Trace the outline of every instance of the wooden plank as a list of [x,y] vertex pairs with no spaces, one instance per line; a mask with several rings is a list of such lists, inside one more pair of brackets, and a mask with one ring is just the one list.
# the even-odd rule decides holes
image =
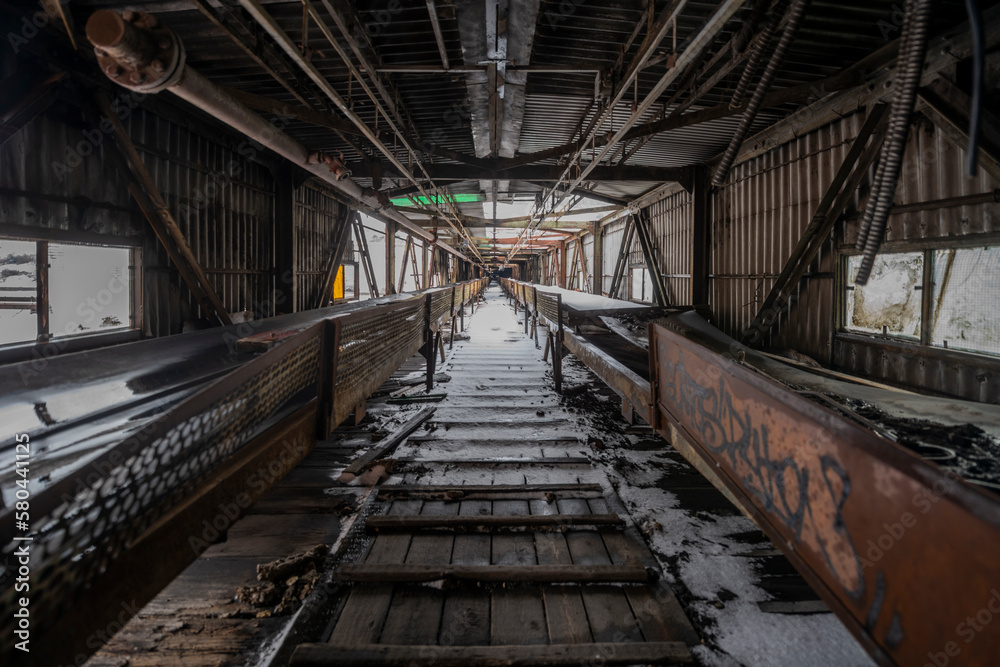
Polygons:
[[[411,535],[403,534],[386,534],[378,536],[374,539],[364,560],[367,563],[404,563],[411,539]],[[419,512],[422,506],[422,500],[406,500],[393,502],[388,510],[388,514],[399,513],[408,513]]]
[[478,590],[454,590],[448,592],[443,607],[439,644],[443,646],[468,646],[489,644],[490,635],[490,609],[491,605],[489,596]]
[[381,643],[394,644],[434,645],[437,641],[445,592],[430,587],[396,586],[382,632]]
[[493,591],[491,599],[491,629],[490,644],[495,645],[517,645],[548,644],[549,640],[545,616],[545,611],[541,593],[538,587],[521,587],[513,589],[498,588]]
[[666,581],[660,580],[654,585],[639,587],[629,586],[624,589],[636,620],[646,641],[673,641],[682,642],[688,645],[700,645],[700,639]]
[[[550,643],[585,643],[593,640],[579,587],[550,586],[546,585],[541,588]],[[544,532],[535,535],[537,557],[539,564],[547,565],[551,564],[570,565],[572,560],[565,536],[562,532]],[[531,501],[530,506],[532,514],[544,514],[558,511],[557,504],[543,501]]]
[[330,643],[374,643],[380,638],[392,598],[393,589],[391,585],[354,586],[345,604],[329,639]]
[[296,667],[327,667],[334,664],[346,667],[412,667],[430,666],[439,667],[502,667],[576,667],[582,664],[598,664],[610,666],[623,666],[639,664],[691,663],[691,656],[686,646],[676,642],[647,642],[631,644],[598,643],[588,644],[562,644],[523,646],[500,645],[486,646],[446,646],[430,647],[344,644],[338,645],[314,644],[301,644],[295,650],[290,664]]
[[[412,536],[410,545],[405,562],[413,564],[450,564],[454,539],[454,534],[440,533],[438,534],[425,534]],[[425,501],[421,510],[420,518],[426,517],[431,520],[439,520],[443,518],[454,518],[459,508],[458,503],[448,503],[441,501]],[[403,519],[408,517],[402,516],[391,516],[389,517],[369,517],[368,522],[378,519]]]
[[[533,537],[529,534],[498,534],[493,536],[492,545],[492,561],[494,565],[524,566],[537,564]],[[529,513],[529,505],[527,501],[504,500],[493,502],[493,516],[527,517]]]
[[[451,563],[455,565],[469,565],[488,566],[491,562],[491,535],[482,533],[455,535]],[[488,514],[492,511],[492,502],[480,500],[463,500],[459,505],[459,515],[466,516],[477,516]]]
[[[601,535],[595,531],[574,530],[567,533],[566,537],[574,563],[581,565],[604,564],[612,563]],[[576,499],[558,500],[558,506],[561,514],[569,515],[588,516],[590,511],[586,500]]]
[[[414,431],[425,421],[433,415],[436,409],[435,407],[428,407],[421,410],[413,417],[402,425],[391,434],[379,441],[367,452],[356,459],[344,469],[344,475],[359,475],[365,467],[374,461],[382,458]],[[341,482],[350,480],[344,480],[342,474]]]
[[[617,564],[641,564],[648,567],[656,567],[657,564],[645,544],[638,540],[638,535],[632,535],[627,532],[613,531],[607,531],[600,534],[612,563]],[[588,505],[591,511],[598,512],[609,512],[608,503],[604,498],[588,500]]]
[[[516,516],[438,516],[410,515],[369,517],[366,521],[366,527],[370,530],[382,532],[393,532],[438,529],[448,530],[465,529],[491,529],[533,527],[538,528],[548,528],[566,526],[621,526],[624,522],[617,514],[587,514],[583,515]],[[428,501],[446,504],[442,501]]]
[[600,642],[642,642],[643,637],[624,590],[620,587],[604,586],[588,586],[581,593],[594,640]]
[[408,564],[373,563],[367,562],[355,564],[342,564],[337,571],[337,576],[341,581],[362,582],[404,582],[413,583],[445,580],[487,582],[560,583],[644,583],[650,580],[646,568],[633,566],[603,565],[495,565],[485,566]]
[[599,484],[549,484],[491,485],[400,485],[381,486],[379,493],[379,499],[397,498],[405,496],[409,497],[436,498],[455,500],[466,499],[494,499],[498,496],[506,496],[501,499],[547,499],[549,495],[570,498],[585,498],[598,497],[605,492]]

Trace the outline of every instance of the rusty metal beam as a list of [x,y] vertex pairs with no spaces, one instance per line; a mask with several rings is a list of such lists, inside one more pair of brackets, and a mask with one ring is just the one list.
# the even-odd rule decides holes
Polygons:
[[[755,343],[761,340],[783,311],[788,302],[789,297],[828,238],[837,220],[850,201],[881,149],[887,105],[877,103],[872,109],[830,184],[782,270],[743,337],[744,343]],[[874,139],[869,146],[869,138]]]
[[651,232],[647,224],[647,213],[641,209],[634,217],[635,232],[640,244],[650,278],[656,304],[662,307],[669,306],[668,296],[658,264],[652,238]]
[[94,96],[104,118],[109,121],[113,129],[117,146],[123,155],[135,183],[130,189],[171,259],[177,266],[183,278],[208,316],[214,316],[224,325],[232,324],[232,320],[208,279],[179,226],[174,219],[152,176],[146,168],[134,144],[105,95],[99,91]]
[[1000,633],[981,633],[974,642],[957,644],[956,628],[993,600],[1000,577],[1000,507],[995,498],[876,433],[736,361],[731,357],[751,352],[689,316],[673,316],[668,324],[649,324],[655,430],[668,437],[672,425],[690,442],[694,451],[742,505],[878,662],[885,664],[924,664],[930,656],[954,654],[959,645],[964,664],[991,664],[1000,652]]

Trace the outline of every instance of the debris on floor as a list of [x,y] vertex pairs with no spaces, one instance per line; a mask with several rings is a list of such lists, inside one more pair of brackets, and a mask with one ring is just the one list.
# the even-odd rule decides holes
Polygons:
[[322,565],[329,552],[328,545],[317,545],[309,550],[257,566],[257,578],[263,583],[237,587],[235,596],[239,602],[257,608],[267,608],[257,614],[257,617],[280,616],[292,613],[311,592],[319,578]]

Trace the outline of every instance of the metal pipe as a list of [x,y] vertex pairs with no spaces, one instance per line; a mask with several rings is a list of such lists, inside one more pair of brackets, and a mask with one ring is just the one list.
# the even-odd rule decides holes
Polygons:
[[878,191],[872,190],[865,213],[866,220],[870,215],[871,223],[864,244],[864,255],[855,280],[858,285],[867,284],[877,253],[881,246],[890,209],[893,203],[904,152],[910,129],[910,122],[915,105],[917,90],[923,71],[923,66],[926,53],[930,13],[930,0],[909,0],[904,21],[904,31],[909,31],[907,42],[902,44],[899,67],[901,72],[893,100],[889,125],[889,135],[883,148],[881,159],[883,166]]
[[[146,79],[142,85],[143,92],[157,92],[165,89],[330,184],[333,188],[375,215],[391,219],[412,234],[428,241],[433,241],[433,235],[397,211],[383,207],[374,196],[366,195],[358,185],[349,179],[339,180],[326,164],[309,164],[310,151],[306,147],[242,104],[221,88],[185,64],[181,56],[173,61],[173,69],[160,71],[155,79]],[[138,15],[131,21],[111,10],[100,10],[92,14],[87,24],[87,33],[100,59],[108,60],[108,65],[122,67],[123,73],[149,68],[152,61],[146,56],[129,49],[128,45],[136,42],[127,36],[130,32],[149,24],[147,15]],[[168,47],[183,53],[183,47],[174,34],[163,28],[159,46],[163,51],[165,40],[172,40]],[[105,73],[113,80],[126,88],[139,89],[139,85],[131,83],[131,79],[122,75],[114,78],[105,67]],[[459,257],[466,258],[449,245],[439,242],[438,245]],[[122,59],[118,60],[114,53],[120,53]]]
[[718,188],[722,185],[731,168],[737,153],[757,116],[766,95],[781,66],[802,22],[810,0],[796,0],[788,12],[788,21],[770,60],[765,69],[736,131],[730,142],[712,179],[712,185]]
[[729,104],[730,108],[735,110],[741,108],[752,78],[756,73],[767,46],[778,27],[785,11],[787,0],[779,0],[773,7],[770,19],[752,44],[749,58]]
[[[467,230],[456,217],[455,220],[449,219],[446,213],[437,207],[437,202],[415,178],[408,168],[397,158],[394,151],[384,145],[360,117],[352,111],[346,102],[312,63],[305,59],[297,47],[269,13],[263,7],[258,0],[239,0],[240,4],[261,27],[276,41],[278,45],[338,107],[344,115],[356,125],[364,136],[433,204],[459,236],[468,238]],[[303,0],[307,5],[310,14],[330,44],[334,48],[365,90],[394,132],[408,150],[413,151],[390,115],[386,113],[334,38],[322,18],[308,0]],[[445,195],[442,199],[451,207],[450,199]],[[470,242],[470,248],[477,257],[478,253]],[[431,181],[432,188],[439,190]]]

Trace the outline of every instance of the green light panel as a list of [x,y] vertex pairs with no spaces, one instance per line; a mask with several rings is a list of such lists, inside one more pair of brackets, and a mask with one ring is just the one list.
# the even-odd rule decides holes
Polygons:
[[[476,194],[456,194],[451,196],[452,203],[467,203],[480,201],[480,196]],[[409,198],[395,198],[390,200],[393,205],[398,206],[410,206],[414,202]],[[423,205],[429,205],[431,202],[431,198],[422,196],[412,198],[417,202]],[[446,201],[444,197],[440,196],[433,197],[434,203],[443,203]]]

